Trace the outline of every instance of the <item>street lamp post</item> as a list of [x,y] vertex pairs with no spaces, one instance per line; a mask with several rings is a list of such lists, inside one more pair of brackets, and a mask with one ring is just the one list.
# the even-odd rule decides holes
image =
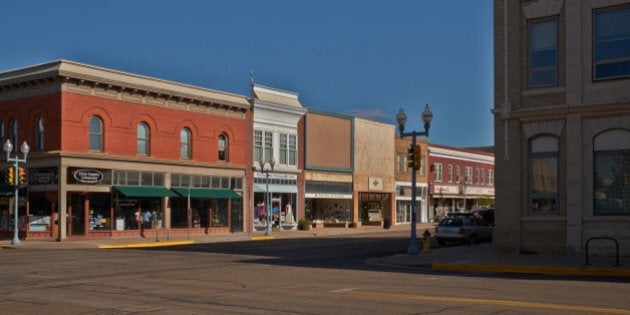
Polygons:
[[7,157],[7,162],[14,162],[14,177],[13,175],[15,189],[14,194],[14,236],[12,242],[13,245],[20,245],[18,226],[18,202],[19,198],[18,193],[18,188],[19,180],[18,176],[19,168],[19,162],[26,163],[27,156],[30,150],[30,148],[26,141],[21,145],[20,149],[23,154],[23,158],[21,159],[16,151],[15,157],[11,158],[10,155],[13,150],[13,145],[9,139],[5,143],[3,148],[6,153]]
[[[416,136],[423,136],[428,137],[430,125],[433,115],[429,108],[428,104],[427,104],[421,116],[424,126],[425,132],[416,132],[414,129],[412,132],[404,133],[404,127],[407,117],[402,108],[400,110],[396,117],[401,138],[408,136],[412,136],[412,142],[411,147],[413,150],[416,146]],[[412,202],[411,206],[412,212],[412,220],[410,240],[410,245],[407,251],[409,255],[415,255],[419,253],[419,249],[417,243],[416,223],[417,219],[416,218],[416,190],[417,182],[415,169],[412,170]]]
[[273,157],[269,163],[271,169],[265,169],[265,162],[263,158],[260,159],[259,162],[260,171],[266,175],[266,179],[265,206],[266,212],[265,210],[266,222],[266,229],[265,236],[272,236],[272,226],[271,224],[273,216],[272,215],[271,203],[269,195],[269,176],[273,171],[275,165],[275,161]]

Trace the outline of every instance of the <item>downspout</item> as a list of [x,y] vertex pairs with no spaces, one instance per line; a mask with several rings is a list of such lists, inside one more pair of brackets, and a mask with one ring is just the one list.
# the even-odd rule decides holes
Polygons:
[[501,119],[503,120],[504,128],[504,147],[503,160],[506,161],[510,160],[509,149],[509,143],[508,138],[509,134],[508,129],[508,121],[510,118],[510,108],[511,106],[509,102],[508,75],[509,71],[508,70],[508,0],[504,0],[503,6],[504,12],[503,16],[504,50],[504,57],[503,61],[504,65],[504,98],[501,110]]

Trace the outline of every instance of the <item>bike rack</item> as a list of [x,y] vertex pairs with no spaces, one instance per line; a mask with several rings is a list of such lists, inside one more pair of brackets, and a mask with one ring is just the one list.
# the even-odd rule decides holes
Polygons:
[[593,240],[611,240],[615,243],[616,249],[616,264],[613,266],[620,266],[619,261],[619,246],[618,242],[615,238],[609,237],[592,237],[587,240],[586,245],[586,266],[590,265],[589,260],[589,243]]

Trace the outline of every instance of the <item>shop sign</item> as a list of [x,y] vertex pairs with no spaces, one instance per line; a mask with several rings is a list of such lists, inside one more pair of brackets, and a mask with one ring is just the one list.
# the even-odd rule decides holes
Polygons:
[[74,171],[73,170],[73,175],[74,179],[81,183],[92,184],[98,183],[102,180],[104,176],[102,172],[98,170],[94,169],[78,169]]
[[35,172],[34,178],[36,183],[43,184],[53,183],[55,178],[55,174],[52,170],[44,169],[39,169],[36,174]]

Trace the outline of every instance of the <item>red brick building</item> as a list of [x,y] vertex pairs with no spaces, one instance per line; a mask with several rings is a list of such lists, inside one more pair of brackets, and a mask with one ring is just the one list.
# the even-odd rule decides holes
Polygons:
[[492,153],[468,149],[462,149],[429,143],[428,148],[430,166],[429,183],[430,204],[435,218],[439,218],[450,212],[464,212],[475,209],[494,206],[494,154]]
[[[24,140],[32,147],[25,166],[28,172],[28,187],[20,189],[18,219],[21,237],[65,239],[79,237],[106,237],[129,234],[180,233],[205,233],[244,229],[244,207],[246,195],[242,193],[247,169],[251,164],[252,137],[251,133],[252,117],[251,106],[247,97],[62,60],[0,73],[0,138],[11,141],[17,148]],[[0,232],[6,234],[13,232],[13,193],[5,183],[0,203]]]

